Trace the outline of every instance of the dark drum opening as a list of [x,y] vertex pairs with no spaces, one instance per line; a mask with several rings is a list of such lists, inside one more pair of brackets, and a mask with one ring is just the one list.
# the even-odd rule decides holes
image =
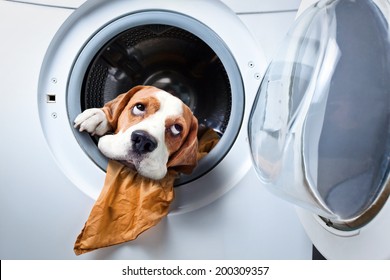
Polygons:
[[[159,24],[150,24],[131,28],[121,33],[112,39],[99,51],[90,64],[84,78],[81,96],[81,110],[103,107],[104,104],[137,85],[152,85],[162,89],[178,97],[191,108],[199,122],[200,131],[212,128],[221,138],[227,127],[231,113],[232,101],[231,87],[228,76],[223,64],[215,52],[203,41],[192,33],[177,27]],[[209,170],[220,161],[215,161]],[[224,155],[219,155],[221,160]],[[98,139],[94,138],[96,144]]]

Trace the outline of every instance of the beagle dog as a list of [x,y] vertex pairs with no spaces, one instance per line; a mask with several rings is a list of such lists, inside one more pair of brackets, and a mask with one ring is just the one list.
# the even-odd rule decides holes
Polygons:
[[[120,162],[137,171],[142,176],[156,180],[162,179],[166,174],[169,167],[179,172],[190,173],[197,164],[197,156],[198,142],[197,137],[198,121],[189,108],[178,98],[160,89],[150,86],[136,86],[126,93],[120,95],[100,108],[87,109],[76,117],[74,126],[81,132],[86,131],[91,134],[101,136],[98,143],[98,148],[106,157]],[[112,132],[114,134],[106,134]]]

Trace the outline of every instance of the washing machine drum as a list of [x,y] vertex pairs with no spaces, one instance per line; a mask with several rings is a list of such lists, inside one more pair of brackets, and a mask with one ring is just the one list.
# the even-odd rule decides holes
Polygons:
[[389,171],[390,167],[390,77],[389,5],[387,1],[351,0],[321,1],[304,12],[290,31],[281,50],[269,67],[259,90],[250,117],[249,128],[251,151],[258,173],[270,190],[287,199],[314,212],[325,220],[328,226],[341,230],[349,231],[358,229],[370,222],[378,215],[388,200],[390,189]]
[[210,128],[222,136],[229,121],[231,109],[231,92],[230,83],[223,65],[213,50],[203,41],[193,34],[178,27],[159,24],[150,24],[131,28],[118,35],[105,45],[93,59],[88,70],[85,75],[81,97],[82,105],[82,110],[101,107],[107,102],[113,99],[118,95],[137,85],[151,85],[162,89],[178,97],[189,106],[197,117],[201,127]]
[[[125,30],[113,38],[100,49],[90,63],[85,73],[81,93],[81,110],[103,107],[104,104],[137,85],[151,85],[164,90],[176,96],[189,106],[198,120],[200,132],[212,129],[220,137],[222,137],[229,123],[232,103],[232,95],[229,78],[219,57],[203,40],[191,33],[176,26],[161,24],[141,24]],[[191,176],[183,175],[176,182],[176,186],[186,183],[202,175],[214,166],[223,156],[222,152],[218,160],[206,160],[201,163],[201,168],[196,169]],[[103,170],[107,165],[107,159],[103,157],[97,152],[92,152],[91,157]],[[98,137],[92,137],[94,142],[98,143]]]

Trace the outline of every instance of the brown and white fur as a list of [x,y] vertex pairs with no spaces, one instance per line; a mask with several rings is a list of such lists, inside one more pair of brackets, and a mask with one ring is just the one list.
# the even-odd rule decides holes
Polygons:
[[[156,180],[162,179],[167,174],[167,168],[173,168],[180,172],[190,173],[197,163],[197,137],[198,123],[191,111],[180,99],[162,90],[149,86],[138,86],[125,93],[120,95],[100,108],[87,109],[75,118],[75,127],[81,131],[87,131],[93,135],[104,136],[99,139],[98,148],[106,157],[119,161],[134,169],[143,176]],[[106,134],[113,131],[115,134]]]

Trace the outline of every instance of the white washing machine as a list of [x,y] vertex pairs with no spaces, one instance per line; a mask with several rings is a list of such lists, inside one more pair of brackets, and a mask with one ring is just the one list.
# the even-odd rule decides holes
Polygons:
[[281,49],[270,65],[260,87],[249,121],[250,145],[256,169],[263,183],[274,193],[300,206],[298,210],[300,219],[313,243],[326,258],[337,259],[390,259],[390,87],[390,38],[389,34],[390,2],[386,0],[324,0],[320,1],[302,1],[299,17],[286,38]]
[[[73,245],[86,220],[104,181],[106,159],[97,152],[96,139],[74,130],[72,125],[75,115],[89,107],[98,107],[111,98],[135,84],[153,84],[175,92],[190,105],[203,125],[212,128],[222,136],[220,142],[200,164],[192,176],[183,177],[175,184],[176,199],[168,217],[134,241],[84,254],[77,259],[310,259],[312,247],[292,206],[268,193],[257,178],[252,166],[247,136],[248,115],[267,64],[261,45],[267,54],[272,54],[293,21],[299,2],[292,1],[226,1],[235,12],[219,1],[202,0],[174,1],[143,0],[87,1],[52,1],[38,0],[8,1],[0,0],[0,32],[3,42],[0,46],[0,67],[2,106],[0,113],[2,134],[0,180],[0,259],[74,259]],[[256,34],[256,39],[249,33],[247,26]]]

